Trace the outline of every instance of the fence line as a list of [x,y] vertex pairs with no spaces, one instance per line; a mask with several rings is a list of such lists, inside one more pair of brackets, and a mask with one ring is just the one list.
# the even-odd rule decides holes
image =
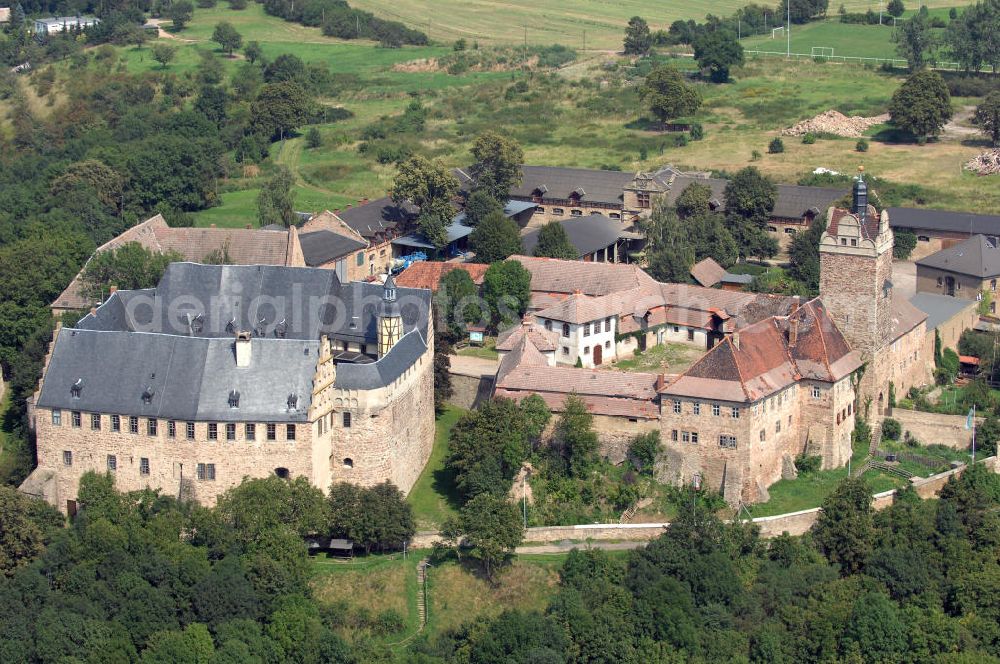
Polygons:
[[[778,51],[748,50],[743,51],[749,55],[771,57],[791,57],[797,59],[803,58],[813,60],[821,58],[825,61],[839,61],[847,63],[867,64],[865,63],[878,64],[888,62],[894,67],[907,68],[908,64],[906,59],[835,55],[825,56],[803,53],[790,53]],[[939,62],[930,68],[954,71],[961,71],[960,62]]]

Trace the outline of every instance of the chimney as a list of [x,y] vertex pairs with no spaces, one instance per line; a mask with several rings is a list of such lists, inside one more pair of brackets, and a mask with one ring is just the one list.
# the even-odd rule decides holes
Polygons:
[[109,295],[112,295],[117,292],[118,288],[114,285],[109,286]]
[[216,227],[216,224],[212,223],[214,224],[210,224],[210,228],[213,229],[217,228]]
[[90,315],[92,316],[96,316],[97,308],[95,307],[91,307],[90,310]]
[[740,334],[738,331],[734,331],[731,336],[731,342],[735,349],[738,350],[740,349]]
[[665,374],[663,373],[658,374],[656,379],[655,388],[657,392],[661,391],[665,386],[666,383]]
[[788,344],[790,348],[794,348],[797,343],[798,329],[799,322],[796,318],[792,318],[789,322],[789,329]]
[[252,229],[252,225],[250,224],[246,224],[245,227],[245,229],[249,230]]
[[794,316],[798,311],[801,305],[801,299],[799,295],[792,296],[792,302],[790,311],[789,316]]
[[252,348],[251,333],[248,331],[240,331],[236,333],[235,344],[235,351],[237,367],[249,367],[251,360],[251,354]]

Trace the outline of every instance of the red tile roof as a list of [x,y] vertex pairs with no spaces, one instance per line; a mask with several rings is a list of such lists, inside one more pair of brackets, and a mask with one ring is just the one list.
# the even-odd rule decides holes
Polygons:
[[475,285],[481,285],[486,271],[490,265],[475,263],[463,263],[420,261],[413,264],[396,277],[397,285],[401,287],[429,289],[436,292],[444,275],[455,269],[462,269],[469,273]]
[[711,287],[717,284],[722,280],[726,273],[725,269],[711,257],[707,257],[693,266],[690,270],[691,275],[702,287]]
[[497,351],[504,352],[513,350],[526,335],[534,347],[541,352],[551,352],[556,350],[558,346],[558,337],[557,333],[540,329],[535,325],[530,316],[520,324],[514,326],[500,333],[495,347]]

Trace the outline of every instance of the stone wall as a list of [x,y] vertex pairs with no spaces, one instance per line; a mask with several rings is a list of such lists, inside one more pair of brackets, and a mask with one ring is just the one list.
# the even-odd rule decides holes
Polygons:
[[485,400],[489,399],[494,387],[494,377],[488,374],[478,376],[451,372],[452,395],[447,402],[459,408],[469,410],[479,406]]
[[960,298],[971,300],[975,300],[981,290],[988,290],[990,286],[990,280],[985,280],[972,276],[921,265],[916,265],[916,291],[949,295],[947,283],[948,276],[954,279],[954,296]]
[[[972,435],[970,430],[965,429],[967,415],[948,415],[896,408],[892,412],[891,417],[899,421],[902,427],[903,432],[909,431],[914,437],[924,445],[939,444],[945,445],[954,449],[964,450],[970,447]],[[977,426],[982,424],[983,418],[976,417]]]

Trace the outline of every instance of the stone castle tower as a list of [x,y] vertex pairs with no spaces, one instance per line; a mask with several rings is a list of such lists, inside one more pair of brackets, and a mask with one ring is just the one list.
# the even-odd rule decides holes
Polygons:
[[[854,183],[851,209],[829,208],[826,228],[820,240],[820,297],[853,349],[859,352],[863,361],[869,364],[890,341],[892,332],[892,251],[894,242],[887,212],[878,213],[868,202],[868,194],[862,168]],[[879,386],[878,371],[866,371],[858,394],[863,402],[867,396],[877,400],[886,386]]]

